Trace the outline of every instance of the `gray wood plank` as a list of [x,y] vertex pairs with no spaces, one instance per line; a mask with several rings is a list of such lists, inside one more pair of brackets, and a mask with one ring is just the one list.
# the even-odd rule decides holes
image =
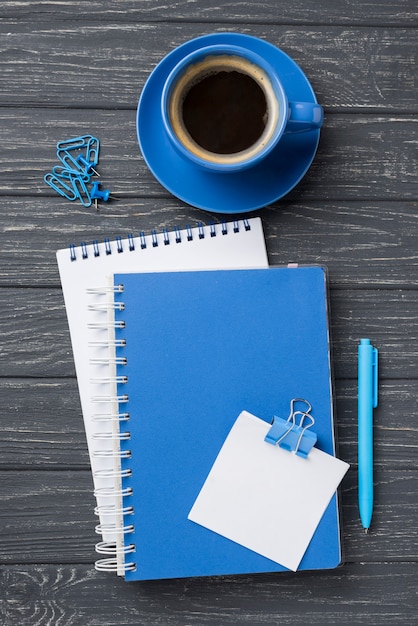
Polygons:
[[[418,276],[416,201],[388,201],[382,202],[360,201],[341,202],[335,201],[304,201],[295,194],[257,213],[262,217],[270,264],[285,264],[291,261],[303,263],[321,263],[327,265],[332,283],[353,287],[390,287],[417,286]],[[59,286],[59,278],[54,256],[56,249],[65,248],[71,243],[124,236],[144,230],[148,233],[155,227],[160,233],[164,227],[170,228],[222,220],[226,216],[210,214],[187,206],[173,198],[126,198],[117,202],[101,203],[99,213],[59,198],[7,196],[3,200],[3,218],[7,224],[0,236],[0,284],[28,286],[41,285]],[[117,189],[115,178],[109,188]]]
[[267,626],[287,625],[304,626],[309,613],[309,624],[348,625],[366,623],[372,626],[414,624],[418,607],[415,564],[348,564],[336,570],[321,572],[248,576],[206,579],[202,578],[126,584],[115,576],[95,572],[87,565],[40,565],[8,566],[0,568],[0,583],[4,600],[0,608],[0,615],[5,626],[44,626],[49,623],[63,626],[91,626],[117,624],[137,626],[200,626],[208,624]]
[[93,485],[90,471],[3,471],[1,475],[0,488],[2,507],[0,514],[0,524],[2,540],[1,562],[17,563],[68,562],[95,562],[94,546],[100,537],[94,531],[98,519],[94,514],[95,500],[93,494]]
[[[414,409],[417,386],[416,378],[408,380],[397,380],[379,381],[379,406],[374,412],[374,466],[382,468],[402,468],[417,469],[418,447],[418,432],[414,425],[405,417],[414,414]],[[357,466],[357,453],[358,435],[357,422],[357,381],[337,380],[335,382],[336,407],[335,416],[338,456],[350,463],[354,470]]]
[[[89,471],[34,471],[0,471],[0,496],[2,503],[0,514],[0,524],[2,539],[0,562],[4,564],[29,563],[93,563],[96,559],[94,545],[99,539],[94,530],[98,518],[94,515],[94,503],[91,476]],[[343,481],[341,493],[344,558],[345,562],[415,562],[418,557],[418,545],[416,541],[416,517],[418,513],[418,471],[414,470],[400,470],[377,467],[375,474],[375,504],[371,529],[368,535],[364,533],[359,518],[357,502],[357,472],[352,468]]]
[[14,376],[39,376],[41,372],[51,368],[51,375],[54,370],[56,375],[67,376],[73,376],[75,372],[73,362],[68,328],[66,325],[65,310],[61,294],[56,290],[48,291],[35,289],[27,291],[19,291],[14,297],[10,290],[1,290],[0,295],[7,319],[3,325],[3,330],[6,334],[7,339],[3,349],[3,374]]
[[[4,106],[67,107],[122,108],[135,109],[140,91],[154,66],[174,48],[195,37],[209,33],[205,23],[149,23],[143,20],[137,24],[117,24],[94,18],[57,21],[42,13],[34,23],[30,18],[0,24],[4,44],[0,61],[0,104]],[[416,80],[416,32],[410,28],[364,27],[318,26],[277,26],[273,21],[258,25],[237,24],[234,30],[262,38],[285,52],[298,63],[310,80],[320,102],[327,110],[366,111],[416,111],[418,91]],[[223,32],[226,26],[212,24],[209,32]],[[40,89],[40,85],[47,85],[47,91]]]
[[[88,132],[101,139],[100,170],[103,183],[109,184],[112,191],[132,196],[171,197],[154,178],[140,155],[136,137],[134,111],[77,110],[43,109],[18,109],[2,108],[0,112],[0,123],[4,126],[2,150],[0,154],[0,193],[14,195],[32,194],[62,199],[44,183],[43,177],[58,161],[56,154],[56,142]],[[310,169],[296,189],[287,199],[297,200],[396,200],[406,201],[415,199],[417,186],[416,157],[416,146],[413,138],[417,132],[418,120],[415,116],[400,115],[389,117],[361,115],[330,114],[326,116],[317,154]]]
[[[0,442],[0,470],[18,471],[34,469],[89,469],[89,463],[83,422],[76,383],[75,379],[7,379],[0,379],[0,391],[2,402],[0,415],[2,434]],[[414,415],[416,400],[416,380],[389,380],[380,383],[379,406],[374,415],[374,463],[376,468],[415,469],[418,451],[418,435],[408,416]],[[357,382],[337,379],[335,383],[335,398],[336,402],[335,421],[339,456],[356,468],[357,460]]]
[[139,3],[135,0],[92,0],[88,3],[78,0],[67,1],[64,3],[51,1],[46,3],[33,0],[3,0],[1,14],[3,18],[14,19],[47,20],[52,22],[75,17],[85,20],[97,20],[100,16],[100,22],[108,22],[117,23],[143,21],[150,22],[181,22],[187,20],[198,23],[209,23],[213,21],[254,23],[264,22],[276,24],[301,23],[308,25],[321,23],[330,24],[403,24],[414,25],[418,19],[416,4],[411,0],[374,0],[365,4],[357,0],[348,4],[342,0],[336,0],[330,5],[324,0],[295,0],[280,7],[272,0],[255,5],[256,10],[246,3],[242,3],[226,0],[221,3],[216,0],[197,0],[192,3],[183,0],[173,3],[161,3],[156,0],[147,0]]
[[5,470],[40,469],[56,468],[89,469],[89,464],[86,440],[77,387],[76,378],[64,379],[0,379],[0,393],[2,400],[1,417],[0,468]]
[[[357,374],[356,355],[358,339],[363,336],[370,337],[380,349],[380,375],[382,379],[416,377],[416,355],[415,344],[418,331],[418,290],[361,290],[332,289],[330,294],[331,312],[331,333],[336,377],[341,378],[355,378]],[[74,376],[74,368],[63,300],[59,289],[0,289],[2,311],[4,316],[3,359],[0,369],[1,376],[35,377]]]

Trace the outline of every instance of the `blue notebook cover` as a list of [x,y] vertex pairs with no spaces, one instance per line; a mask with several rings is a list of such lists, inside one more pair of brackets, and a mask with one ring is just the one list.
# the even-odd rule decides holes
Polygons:
[[[313,408],[318,449],[335,454],[327,304],[326,272],[322,267],[283,267],[248,270],[227,270],[115,275],[115,284],[123,284],[123,292],[115,295],[115,301],[124,305],[114,314],[124,327],[116,330],[116,337],[127,343],[116,350],[123,363],[118,365],[118,375],[128,377],[119,387],[118,394],[129,399],[120,408],[131,417],[120,429],[130,431],[130,440],[121,440],[122,466],[130,475],[123,478],[123,487],[132,489],[132,494],[124,497],[125,527],[134,531],[125,535],[125,544],[135,550],[125,558],[136,566],[125,574],[126,580],[138,580],[283,571],[282,566],[187,519],[188,514],[231,427],[242,410],[247,410],[270,423],[274,415],[287,419],[291,399],[301,397],[308,399]],[[302,560],[300,569],[336,568],[341,559],[338,505],[334,495]]]

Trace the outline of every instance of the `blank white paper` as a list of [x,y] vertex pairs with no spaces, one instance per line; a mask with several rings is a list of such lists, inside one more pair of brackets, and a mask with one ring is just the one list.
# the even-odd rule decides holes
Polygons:
[[239,416],[226,439],[202,488],[189,514],[189,519],[292,570],[296,571],[319,523],[333,495],[349,467],[346,463],[313,447],[307,459],[263,441],[271,425],[244,410]]

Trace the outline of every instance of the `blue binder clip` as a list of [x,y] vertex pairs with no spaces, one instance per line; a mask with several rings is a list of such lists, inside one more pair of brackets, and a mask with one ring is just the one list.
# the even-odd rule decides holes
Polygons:
[[[306,459],[310,451],[317,441],[317,434],[307,429],[313,425],[315,421],[311,414],[312,407],[309,402],[301,398],[293,398],[290,403],[290,413],[287,421],[274,415],[272,425],[265,438],[265,441],[274,445],[278,445],[284,449],[294,453],[299,456]],[[303,403],[307,410],[295,410],[295,403]],[[296,422],[299,417],[299,423]]]

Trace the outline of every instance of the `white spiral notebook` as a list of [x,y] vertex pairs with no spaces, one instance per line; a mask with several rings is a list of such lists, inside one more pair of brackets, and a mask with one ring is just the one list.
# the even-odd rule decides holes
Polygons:
[[113,274],[118,273],[151,272],[208,269],[253,268],[267,267],[268,261],[261,219],[253,218],[205,226],[200,224],[196,227],[131,236],[70,246],[57,252],[57,259],[68,321],[97,504],[96,511],[99,521],[96,531],[104,540],[96,545],[97,551],[107,554],[110,545],[115,545],[118,575],[124,574],[123,539],[115,530],[121,527],[123,511],[120,507],[123,493],[121,485],[123,475],[114,458],[114,452],[119,446],[119,421],[123,419],[123,398],[118,397],[115,350],[113,297],[103,299],[103,293],[113,293]]

